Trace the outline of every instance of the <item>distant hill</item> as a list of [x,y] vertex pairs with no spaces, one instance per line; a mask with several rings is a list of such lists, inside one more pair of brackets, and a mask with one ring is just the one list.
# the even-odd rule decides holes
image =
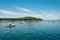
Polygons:
[[44,19],[33,17],[24,17],[20,18],[0,18],[0,21],[6,20],[7,21],[42,21]]
[[29,20],[38,21],[42,21],[42,19],[41,18],[29,17],[25,17],[21,18],[24,20],[28,20],[31,21]]

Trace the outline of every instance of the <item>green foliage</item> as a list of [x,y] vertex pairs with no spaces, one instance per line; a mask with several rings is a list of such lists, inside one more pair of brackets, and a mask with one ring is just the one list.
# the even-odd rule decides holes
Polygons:
[[32,17],[25,17],[22,19],[26,20],[30,20],[28,21],[33,20],[43,20],[38,18]]
[[0,21],[4,20],[11,21],[42,21],[42,19],[33,17],[25,17],[21,18],[0,18]]

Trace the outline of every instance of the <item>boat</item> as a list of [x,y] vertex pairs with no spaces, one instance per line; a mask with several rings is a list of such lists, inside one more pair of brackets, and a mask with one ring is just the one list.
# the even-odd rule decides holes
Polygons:
[[4,26],[6,27],[15,27],[15,25],[10,23],[7,25]]

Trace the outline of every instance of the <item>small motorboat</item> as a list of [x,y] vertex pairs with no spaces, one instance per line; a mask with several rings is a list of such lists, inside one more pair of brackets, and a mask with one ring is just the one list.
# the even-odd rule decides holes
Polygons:
[[24,24],[22,22],[19,24]]
[[15,27],[15,25],[10,23],[7,25],[4,26],[6,27]]

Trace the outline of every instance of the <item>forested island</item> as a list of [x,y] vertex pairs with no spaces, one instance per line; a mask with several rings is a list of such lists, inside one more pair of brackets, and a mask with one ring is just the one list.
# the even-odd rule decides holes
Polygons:
[[20,18],[0,18],[0,21],[42,21],[44,19],[33,17],[24,17]]

